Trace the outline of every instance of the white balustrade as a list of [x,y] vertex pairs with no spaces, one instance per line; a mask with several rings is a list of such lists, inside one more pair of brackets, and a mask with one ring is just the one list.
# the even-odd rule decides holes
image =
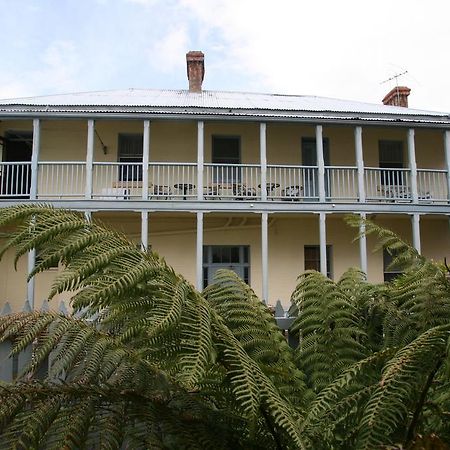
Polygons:
[[177,199],[194,199],[197,195],[196,185],[197,177],[197,167],[195,163],[179,163],[157,162],[153,162],[149,164],[149,198],[154,200]]
[[[261,167],[257,164],[209,164],[204,164],[204,174],[201,194],[205,200],[260,200],[263,187],[261,183]],[[143,165],[138,162],[93,162],[93,199],[110,200],[142,199]],[[150,162],[148,166],[148,199],[153,200],[184,200],[197,198],[197,163]],[[318,186],[318,169],[314,166],[267,165],[266,187],[268,200],[302,201],[317,201],[319,197]],[[41,161],[38,165],[38,199],[83,199],[86,180],[86,165],[84,161]],[[367,167],[364,172],[367,201],[412,202],[412,196],[409,169]],[[358,187],[357,168],[344,166],[326,166],[325,171],[325,191],[327,200],[356,202],[358,198]],[[0,198],[26,198],[30,197],[31,167],[30,162],[0,162]],[[417,174],[418,198],[419,202],[448,202],[447,170],[418,169]]]
[[314,166],[301,166],[279,165],[267,165],[267,172],[268,198],[275,200],[295,201],[302,199],[309,200],[314,199],[318,199],[319,194],[318,187],[318,169]]
[[358,178],[357,167],[331,166],[327,166],[325,169],[325,186],[326,198],[333,201],[358,201]]
[[412,202],[412,197],[410,181],[410,173],[409,169],[395,168],[377,168],[369,167],[365,169],[365,179],[366,199],[370,200],[404,202]]
[[85,168],[85,162],[53,162],[43,161],[38,163],[38,199],[67,198],[84,198],[86,169]]
[[417,182],[418,188],[418,196],[419,202],[427,201],[430,202],[447,202],[449,197],[447,179],[447,174],[446,170],[417,169],[418,178]]
[[0,197],[28,198],[30,194],[31,174],[31,162],[0,162]]
[[252,200],[260,198],[260,179],[261,175],[260,166],[255,164],[215,164],[209,163],[204,165],[204,190],[203,194],[205,199],[225,199]]

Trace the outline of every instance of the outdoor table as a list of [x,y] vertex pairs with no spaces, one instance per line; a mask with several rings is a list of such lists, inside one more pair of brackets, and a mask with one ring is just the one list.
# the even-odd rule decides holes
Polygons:
[[173,186],[177,189],[182,191],[183,193],[183,199],[186,200],[187,198],[187,193],[195,188],[195,185],[190,183],[178,183]]

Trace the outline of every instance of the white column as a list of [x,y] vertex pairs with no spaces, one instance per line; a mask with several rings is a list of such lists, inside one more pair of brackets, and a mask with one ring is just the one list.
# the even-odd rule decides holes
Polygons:
[[411,183],[411,195],[413,203],[417,203],[418,201],[417,173],[417,167],[415,153],[415,134],[414,129],[408,129],[408,150],[409,164]]
[[[27,282],[27,299],[31,309],[34,309],[35,287],[35,278],[33,277],[32,279]],[[29,274],[34,270],[36,257],[36,250],[34,249],[28,252],[28,262],[27,266],[28,274]]]
[[260,160],[261,178],[260,177],[261,184],[261,200],[266,202],[267,198],[267,167],[266,144],[266,123],[260,123]]
[[325,170],[323,148],[323,142],[322,125],[316,125],[315,133],[316,135],[316,149],[318,172],[318,178],[319,200],[321,202],[325,202]]
[[33,119],[33,141],[32,145],[31,168],[31,175],[30,198],[32,200],[36,200],[37,196],[38,182],[38,164],[40,148],[40,119]]
[[204,158],[204,121],[198,121],[197,132],[197,200],[199,201],[203,200],[203,190]]
[[146,250],[148,249],[148,211],[142,211],[141,214],[141,244],[143,249]]
[[357,126],[354,131],[355,147],[356,161],[357,165],[358,183],[359,202],[364,203],[366,200],[365,192],[364,173],[363,145],[362,144],[362,126]]
[[262,278],[262,299],[265,304],[268,300],[268,213],[261,213],[261,256]]
[[94,142],[94,138],[95,132],[94,125],[94,120],[90,119],[88,121],[87,150],[86,159],[86,176],[85,199],[92,199],[92,192],[93,170],[93,164]]
[[448,198],[449,202],[450,200],[450,130],[446,130],[445,132],[444,130],[444,147],[446,164],[447,174],[447,180]]
[[413,247],[417,250],[420,255],[421,252],[421,248],[420,227],[420,214],[413,214],[412,217],[412,229]]
[[[367,275],[368,270],[367,247],[367,241],[365,233],[366,227],[363,221],[360,225],[359,230],[360,235],[359,242],[360,265],[362,271]],[[360,216],[362,220],[366,220],[366,213],[361,213]]]
[[[33,119],[33,137],[31,163],[31,175],[30,198],[32,200],[36,200],[37,196],[38,178],[38,164],[40,148],[40,119]],[[27,299],[31,309],[34,309],[35,287],[35,279],[34,277],[27,282]],[[27,273],[29,274],[34,270],[36,258],[36,250],[34,249],[28,252],[27,267]]]
[[203,216],[204,212],[197,212],[197,229],[196,252],[196,287],[198,291],[203,291]]
[[319,216],[319,228],[320,250],[320,271],[323,275],[327,276],[327,265],[326,242],[326,213],[320,211]]
[[143,158],[142,165],[143,163],[142,184],[142,200],[148,200],[149,180],[149,174],[148,170],[149,166],[150,148],[150,120],[144,120],[143,143]]
[[91,211],[85,211],[84,213],[86,221],[91,222],[92,218],[92,214]]

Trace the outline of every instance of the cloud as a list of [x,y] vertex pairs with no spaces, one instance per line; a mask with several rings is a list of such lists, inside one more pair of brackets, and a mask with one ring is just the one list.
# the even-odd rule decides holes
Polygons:
[[183,26],[179,27],[180,28],[168,30],[163,38],[156,40],[147,52],[150,63],[153,67],[164,73],[170,73],[175,70],[179,70],[186,64],[183,60],[183,55],[187,51],[189,40],[187,28]]

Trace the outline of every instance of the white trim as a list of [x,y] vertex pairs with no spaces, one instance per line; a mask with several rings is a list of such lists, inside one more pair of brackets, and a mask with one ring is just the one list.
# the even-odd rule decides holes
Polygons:
[[197,124],[197,200],[199,201],[203,200],[203,188],[204,180],[203,182],[204,168],[204,121],[198,121]]
[[148,211],[142,211],[141,214],[141,244],[143,249],[146,250],[148,249]]
[[197,212],[196,216],[197,218],[197,227],[196,250],[196,288],[200,293],[203,289],[203,216],[204,212]]
[[92,199],[93,173],[93,157],[94,149],[95,123],[93,119],[89,119],[88,122],[87,147],[86,160],[86,180],[85,199]]
[[413,214],[411,218],[412,220],[412,231],[413,247],[417,250],[420,255],[421,251],[421,247],[420,226],[420,214]]
[[38,164],[40,149],[40,129],[41,131],[40,123],[40,119],[33,119],[33,140],[32,145],[31,168],[31,176],[30,195],[30,199],[34,201],[37,197],[38,187]]
[[267,153],[266,146],[266,123],[262,122],[264,123],[260,123],[260,169],[261,173],[260,177],[261,193],[261,200],[266,202],[267,198],[267,190],[266,186],[267,182],[267,158],[266,151]]
[[261,213],[261,257],[262,279],[262,299],[264,303],[268,303],[268,288],[269,290],[268,277],[269,274],[268,269],[268,213]]
[[417,174],[417,167],[415,153],[415,130],[411,128],[408,131],[407,139],[408,145],[408,154],[411,183],[411,195],[413,203],[418,203],[418,197]]
[[316,153],[318,172],[318,178],[319,200],[321,202],[325,202],[326,198],[325,189],[325,170],[323,148],[323,134],[322,125],[316,125],[315,129],[316,141]]
[[142,165],[143,163],[142,184],[142,200],[148,200],[149,182],[149,175],[148,171],[149,167],[150,149],[150,120],[144,120],[143,141],[143,160]]
[[444,148],[446,165],[447,173],[447,180],[448,198],[449,202],[450,200],[450,131],[446,130],[443,137],[444,141]]
[[327,263],[326,240],[326,213],[320,211],[319,216],[319,231],[320,253],[320,271],[323,275],[327,276]]
[[[368,268],[367,245],[367,240],[365,232],[366,228],[364,223],[361,223],[359,229],[360,236],[359,241],[360,268],[367,276]],[[360,216],[362,220],[366,220],[366,213],[361,213]]]
[[357,126],[354,130],[355,148],[356,160],[358,175],[358,184],[359,202],[363,203],[366,201],[365,188],[364,160],[363,155],[362,130],[362,126]]

